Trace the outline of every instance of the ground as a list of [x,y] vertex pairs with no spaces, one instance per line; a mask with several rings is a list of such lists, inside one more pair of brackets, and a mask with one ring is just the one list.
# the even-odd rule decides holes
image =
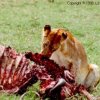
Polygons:
[[[0,44],[13,47],[14,48],[19,52],[31,51],[34,52],[40,52],[41,37],[42,33],[42,29],[45,24],[49,24],[54,28],[61,28],[69,29],[77,39],[81,41],[82,45],[83,44],[87,54],[89,63],[94,63],[100,66],[100,58],[99,60],[100,52],[100,4],[75,4],[71,4],[71,1],[73,0],[55,0],[52,2],[53,0],[0,0]],[[20,96],[10,95],[10,96],[6,94],[1,94],[0,96],[0,100],[19,100]],[[36,100],[36,98],[34,99],[34,95],[32,99],[32,89],[33,88],[29,89],[29,95],[26,96],[25,99],[26,100]],[[99,95],[100,95],[100,85],[98,85],[97,90],[92,94]],[[80,0],[75,0],[74,2],[83,2]],[[98,0],[93,0],[94,2],[98,2]],[[87,0],[83,0],[86,2],[87,2]]]

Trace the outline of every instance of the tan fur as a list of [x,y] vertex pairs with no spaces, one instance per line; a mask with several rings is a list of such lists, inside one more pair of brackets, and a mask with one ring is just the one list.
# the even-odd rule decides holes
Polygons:
[[[93,64],[88,64],[87,59],[87,57],[84,49],[82,44],[67,30],[61,29],[52,29],[51,31],[51,26],[47,25],[46,27],[45,25],[45,28],[43,32],[42,39],[42,43],[41,50],[42,54],[47,55],[50,53],[51,53],[50,59],[54,60],[55,62],[61,66],[66,66],[64,67],[72,72],[70,73],[73,73],[75,77],[75,79],[78,84],[82,84],[86,86],[87,88],[91,87],[95,87],[99,81],[100,79],[100,71],[97,65]],[[49,26],[49,30],[48,32],[48,28]]]

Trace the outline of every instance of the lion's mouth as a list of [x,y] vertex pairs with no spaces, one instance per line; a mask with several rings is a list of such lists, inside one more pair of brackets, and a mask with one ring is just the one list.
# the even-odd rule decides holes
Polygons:
[[50,57],[51,56],[53,52],[51,51],[45,51],[47,50],[39,52],[43,55],[47,56],[49,59]]

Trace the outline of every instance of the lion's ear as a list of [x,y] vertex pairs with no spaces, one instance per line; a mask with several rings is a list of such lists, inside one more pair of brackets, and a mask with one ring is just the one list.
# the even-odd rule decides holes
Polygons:
[[47,31],[45,30],[51,31],[51,26],[49,25],[45,25],[44,27],[44,31]]
[[51,26],[49,25],[45,25],[44,28],[44,35],[47,36],[51,31]]
[[62,38],[65,39],[67,38],[67,33],[62,33]]

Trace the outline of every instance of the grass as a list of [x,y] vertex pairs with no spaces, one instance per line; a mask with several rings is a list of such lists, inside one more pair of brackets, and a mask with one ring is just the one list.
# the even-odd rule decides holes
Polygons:
[[[73,34],[76,37],[82,42],[86,50],[89,62],[90,63],[95,63],[100,66],[100,58],[99,60],[100,52],[100,22],[100,5],[69,5],[67,4],[68,0],[60,0],[56,0],[53,2],[48,2],[48,0],[0,0],[0,44],[8,46],[9,45],[14,48],[19,52],[31,51],[36,52],[40,52],[40,48],[41,40],[42,29],[45,24],[50,24],[53,28],[57,28],[60,27],[69,29]],[[7,94],[3,94],[1,95],[0,96],[0,100],[16,100],[14,99],[19,100],[20,97],[18,96],[12,95],[8,96]],[[100,86],[99,84],[96,92],[93,92],[93,94],[98,95],[100,95]],[[25,100],[32,100],[29,98],[27,96]],[[69,0],[69,1],[73,1],[71,0]],[[30,89],[29,89],[30,91],[32,90]],[[77,0],[80,1],[82,0]],[[94,0],[96,1],[98,0]]]

